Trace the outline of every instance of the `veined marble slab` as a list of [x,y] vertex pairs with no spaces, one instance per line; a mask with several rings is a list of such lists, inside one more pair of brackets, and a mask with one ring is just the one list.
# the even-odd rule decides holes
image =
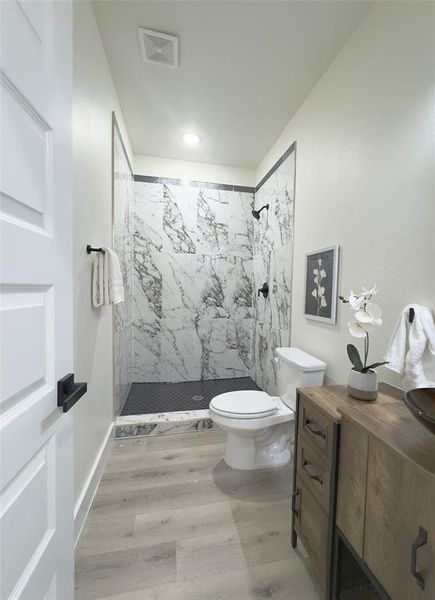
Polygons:
[[135,415],[121,416],[117,417],[115,424],[115,438],[142,436],[152,436],[168,434],[173,434],[212,429],[217,427],[209,417],[209,413],[208,409],[199,410],[183,411]]
[[248,376],[251,365],[252,303],[253,288],[252,279],[252,250],[254,225],[251,213],[254,198],[252,193],[198,187],[188,184],[150,183],[136,182],[134,210],[134,325],[133,333],[134,375],[137,382],[162,381],[181,381]]
[[290,341],[291,286],[293,253],[294,213],[294,185],[295,153],[293,150],[255,194],[255,204],[257,209],[269,203],[269,210],[263,212],[259,221],[255,224],[253,238],[253,271],[254,289],[261,286],[266,280],[269,284],[270,294],[268,300],[253,294],[253,319],[251,353],[251,377],[261,388],[273,396],[277,391],[277,366],[274,360],[275,349],[279,346],[288,346]]

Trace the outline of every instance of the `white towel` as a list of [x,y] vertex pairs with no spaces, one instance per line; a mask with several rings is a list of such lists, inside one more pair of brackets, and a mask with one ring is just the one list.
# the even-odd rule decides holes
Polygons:
[[[433,314],[430,308],[416,304],[410,304],[404,308],[397,323],[386,354],[384,360],[388,361],[385,367],[401,375],[405,380],[405,385],[408,389],[427,387],[435,387],[435,326]],[[409,309],[414,308],[414,318],[412,323],[409,322]]]
[[102,306],[108,303],[104,293],[104,254],[98,251],[94,256],[93,264],[92,279],[92,300],[93,306],[97,308]]
[[96,253],[93,264],[92,285],[92,301],[94,307],[100,307],[111,303],[115,304],[124,301],[124,286],[118,257],[110,248],[102,247],[104,251]]
[[108,276],[109,294],[111,303],[116,304],[124,301],[124,287],[122,275],[120,267],[119,259],[116,253],[109,248],[105,248],[105,257],[107,258],[108,266]]

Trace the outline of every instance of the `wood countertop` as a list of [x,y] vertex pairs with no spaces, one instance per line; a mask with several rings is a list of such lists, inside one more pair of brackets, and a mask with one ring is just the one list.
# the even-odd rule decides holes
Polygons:
[[379,405],[401,402],[402,391],[390,385],[381,383],[379,387],[379,395],[377,400],[373,402],[365,402],[354,399],[348,394],[347,385],[320,386],[299,388],[298,391],[313,402],[317,407],[336,423],[339,423],[341,419],[341,412],[343,409],[355,406],[357,408],[362,406]]
[[339,424],[342,416],[349,419],[391,447],[404,457],[435,478],[435,436],[425,429],[410,412],[402,401],[402,391],[387,384],[380,384],[378,400],[371,402],[367,402],[355,400],[348,395],[347,386],[330,386],[302,388],[298,391],[312,401],[322,412]]

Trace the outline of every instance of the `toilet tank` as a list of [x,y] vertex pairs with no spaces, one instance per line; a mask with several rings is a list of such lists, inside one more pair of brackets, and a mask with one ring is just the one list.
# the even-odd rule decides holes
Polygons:
[[295,410],[296,402],[296,388],[310,386],[319,386],[323,385],[324,375],[326,368],[326,363],[297,348],[288,348],[276,348],[276,360],[278,363],[278,393],[285,404],[293,410]]

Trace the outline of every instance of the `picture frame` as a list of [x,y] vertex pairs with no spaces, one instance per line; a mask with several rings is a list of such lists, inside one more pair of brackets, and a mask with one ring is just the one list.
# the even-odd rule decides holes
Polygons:
[[336,325],[338,277],[339,255],[339,245],[335,245],[306,253],[305,284],[304,316],[308,319]]

